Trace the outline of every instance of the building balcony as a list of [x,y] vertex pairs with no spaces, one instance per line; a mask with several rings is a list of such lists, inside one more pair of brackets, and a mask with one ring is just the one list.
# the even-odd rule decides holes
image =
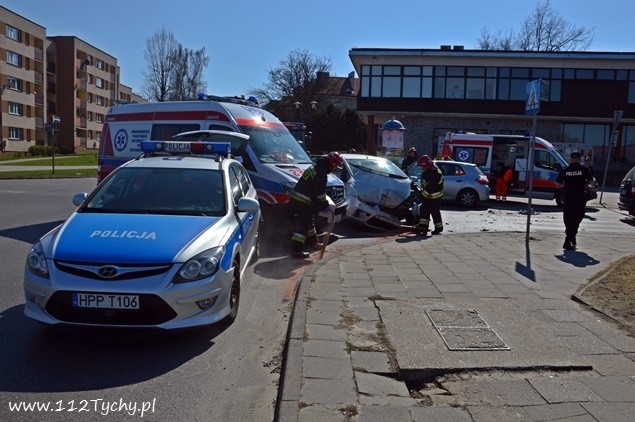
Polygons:
[[34,75],[34,79],[35,83],[43,84],[43,74],[39,72],[35,72]]
[[35,105],[38,106],[42,106],[43,104],[43,95],[39,94],[37,94],[33,97],[35,97]]
[[41,117],[35,117],[35,128],[38,129],[43,129],[45,125],[44,124],[44,119]]
[[77,117],[76,120],[76,125],[80,128],[86,129],[85,128],[87,127],[87,121],[85,117]]
[[43,51],[41,48],[37,48],[37,46],[34,50],[34,59],[39,61],[43,61]]

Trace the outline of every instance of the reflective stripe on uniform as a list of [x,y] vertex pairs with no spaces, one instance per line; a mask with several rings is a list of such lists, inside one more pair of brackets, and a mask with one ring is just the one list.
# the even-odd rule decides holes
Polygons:
[[297,233],[294,233],[292,237],[292,241],[298,242],[303,244],[306,240],[306,236],[296,232]]
[[423,197],[427,199],[437,199],[442,198],[443,194],[443,192],[442,191],[433,193],[429,193],[424,190],[422,193]]
[[305,204],[310,205],[312,204],[311,199],[307,196],[297,192],[293,191],[290,195],[291,199],[293,199],[297,201]]

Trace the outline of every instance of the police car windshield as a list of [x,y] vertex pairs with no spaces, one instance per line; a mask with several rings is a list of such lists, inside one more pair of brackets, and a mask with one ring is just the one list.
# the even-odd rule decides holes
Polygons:
[[114,172],[111,176],[98,186],[78,212],[187,215],[216,216],[225,215],[226,211],[225,191],[223,187],[222,175],[220,171],[207,169],[155,168],[139,168],[123,167]]
[[241,129],[244,133],[250,136],[249,142],[255,154],[262,163],[271,164],[312,164],[312,161],[306,152],[286,128],[277,129],[242,125]]

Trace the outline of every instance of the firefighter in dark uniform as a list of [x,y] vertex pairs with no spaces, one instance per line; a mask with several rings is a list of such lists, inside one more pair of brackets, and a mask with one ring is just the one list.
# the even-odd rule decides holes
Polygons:
[[430,157],[426,155],[422,155],[417,161],[417,165],[422,167],[421,182],[423,201],[420,208],[420,215],[419,228],[423,234],[427,234],[431,216],[434,223],[433,235],[440,234],[443,230],[443,223],[440,210],[441,201],[443,196],[443,191],[444,179],[441,170],[435,165]]
[[564,198],[563,217],[566,237],[563,245],[563,249],[568,250],[573,250],[577,245],[576,235],[580,224],[584,216],[586,204],[585,195],[586,184],[594,179],[589,169],[583,166],[579,163],[581,154],[577,152],[573,152],[570,156],[570,165],[560,171],[556,179],[556,186],[564,189]]
[[296,218],[296,226],[292,238],[292,256],[296,258],[307,258],[309,255],[304,246],[316,249],[322,246],[318,242],[314,218],[315,214],[327,218],[328,222],[333,218],[326,195],[327,175],[335,168],[343,165],[343,157],[337,152],[331,152],[325,156],[319,158],[314,165],[306,169],[298,181],[290,196],[291,213]]

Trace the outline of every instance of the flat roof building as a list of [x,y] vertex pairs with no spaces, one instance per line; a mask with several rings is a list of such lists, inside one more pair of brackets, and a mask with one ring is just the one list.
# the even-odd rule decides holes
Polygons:
[[537,118],[537,135],[560,145],[574,145],[587,151],[593,160],[594,165],[603,166],[609,151],[615,111],[624,111],[619,125],[616,145],[611,145],[610,160],[612,171],[622,174],[635,163],[635,53],[613,52],[538,52],[467,50],[460,46],[443,46],[439,49],[354,48],[348,54],[361,81],[357,107],[358,113],[368,125],[367,148],[372,154],[381,149],[381,125],[395,117],[407,127],[404,138],[405,147],[415,146],[420,152],[435,154],[439,137],[449,132],[467,132],[497,134],[523,134],[532,130],[532,119],[525,115],[526,89],[527,82],[540,79],[542,83],[540,112]]

